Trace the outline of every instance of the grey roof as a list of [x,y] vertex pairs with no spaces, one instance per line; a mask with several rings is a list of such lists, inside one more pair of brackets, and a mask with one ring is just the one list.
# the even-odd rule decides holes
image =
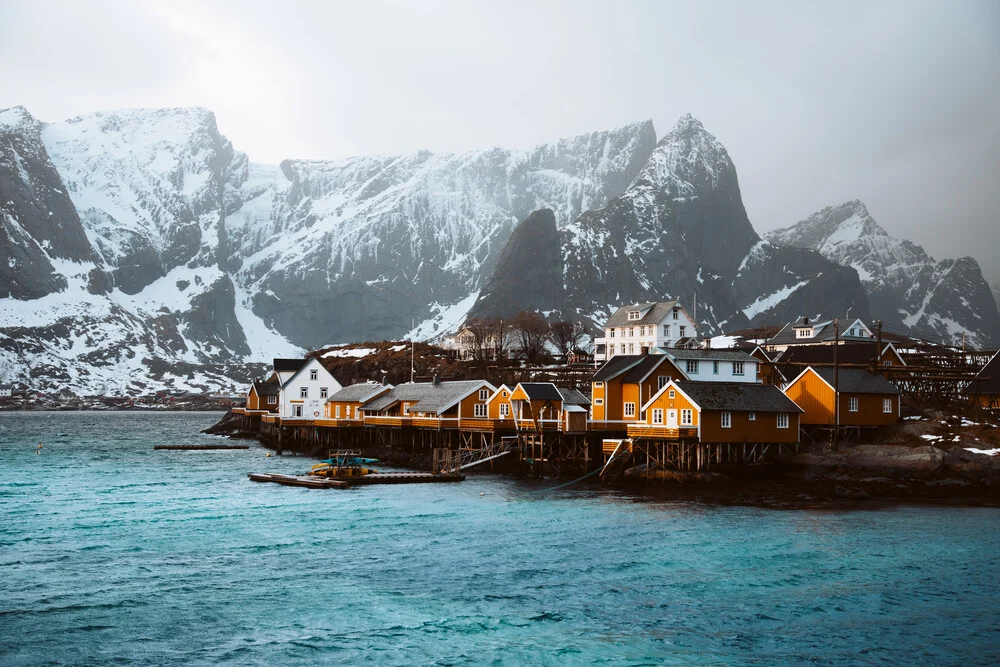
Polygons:
[[[607,320],[605,327],[613,327],[640,325],[657,324],[670,313],[675,305],[679,305],[677,300],[663,302],[631,304],[620,308]],[[644,317],[638,320],[628,320],[628,312],[637,310],[641,311],[646,308],[651,308]]]
[[[832,324],[834,320],[812,321],[807,318],[800,318],[794,322],[787,324],[776,334],[766,341],[768,345],[795,345],[812,344],[824,342],[832,342],[838,337]],[[811,326],[814,330],[814,337],[802,339],[796,337],[795,327]],[[871,341],[869,336],[846,336],[841,329],[839,339],[847,341]],[[851,320],[850,324],[857,320]]]
[[775,386],[749,383],[699,382],[693,381],[677,381],[676,386],[703,410],[800,413],[804,411]]
[[558,389],[562,397],[563,402],[565,406],[577,405],[582,406],[590,406],[591,402],[583,393],[576,389],[574,389],[559,387]]
[[746,363],[758,363],[757,359],[746,352],[740,350],[726,349],[692,349],[670,348],[658,348],[665,355],[676,359],[689,360],[709,360],[742,361]]
[[[881,375],[873,374],[864,369],[850,368],[839,368],[838,391],[842,393],[875,394],[901,394],[900,390]],[[834,375],[835,369],[831,367],[811,368],[830,385],[834,387]]]
[[488,388],[491,393],[496,390],[485,380],[468,380],[466,381],[443,381],[437,384],[432,382],[414,383],[404,383],[362,405],[362,410],[382,410],[400,401],[412,402],[409,412],[439,413],[449,408],[473,391],[481,387]]
[[296,372],[300,369],[307,363],[308,359],[275,358],[273,361],[273,370],[276,372]]
[[644,355],[644,358],[627,372],[621,380],[626,383],[636,383],[640,382],[663,363],[670,363],[670,359],[665,355],[659,354]]
[[591,378],[591,382],[605,381],[612,379],[634,367],[645,359],[650,355],[615,355],[604,364]]
[[518,385],[525,391],[530,400],[538,400],[562,401],[562,396],[557,387],[553,384],[549,382],[523,382]]
[[252,386],[255,389],[258,396],[278,396],[280,393],[281,386],[276,380],[272,381],[263,381],[258,379],[253,381]]
[[381,392],[388,389],[392,390],[392,385],[385,385],[373,383],[358,383],[344,387],[331,395],[327,401],[350,402],[359,402],[363,403],[374,397]]

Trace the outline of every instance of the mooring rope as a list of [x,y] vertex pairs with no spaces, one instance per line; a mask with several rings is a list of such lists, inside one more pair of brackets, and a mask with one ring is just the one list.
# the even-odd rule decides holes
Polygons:
[[557,490],[581,481],[593,475],[601,472],[603,468],[598,468],[577,479],[556,486],[525,492],[528,494],[535,494]]

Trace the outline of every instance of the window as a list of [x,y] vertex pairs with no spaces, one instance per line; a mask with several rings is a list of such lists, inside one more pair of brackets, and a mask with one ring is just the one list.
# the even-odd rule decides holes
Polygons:
[[474,406],[474,416],[478,418],[482,418],[487,417],[487,403],[476,403]]
[[652,412],[652,424],[663,424],[663,409],[659,408],[654,408]]
[[629,327],[627,333],[628,337],[633,337],[634,335],[634,327]]
[[787,413],[777,413],[777,428],[788,428],[789,422]]
[[813,329],[809,328],[801,328],[796,330],[796,338],[811,338],[813,335]]
[[277,400],[278,396],[268,396],[267,399],[267,403],[270,405],[276,405],[278,401]]
[[756,417],[755,412],[752,412],[748,413],[748,421],[752,421],[751,422],[756,420]]
[[634,343],[628,343],[628,350],[629,354],[633,354],[634,352]]
[[313,381],[318,380],[318,370],[316,369],[311,369],[310,372],[310,380]]
[[675,307],[672,312],[672,316],[673,320],[678,320],[679,318],[679,308]]
[[685,337],[686,333],[686,326],[680,324],[679,329],[679,337]]
[[721,414],[721,428],[731,428],[731,413],[728,411],[722,411]]
[[[505,398],[508,396],[508,392],[505,390],[501,392],[502,397]],[[597,383],[600,384],[602,383]]]
[[484,388],[479,390],[478,396],[480,401],[484,401],[488,400],[490,393],[488,389]]
[[[597,381],[593,383],[595,388],[602,388],[605,384],[601,381]],[[504,396],[506,396],[506,394],[504,391]]]
[[858,398],[853,396],[848,398],[849,408],[849,412],[858,412],[859,406],[858,402]]
[[636,406],[634,402],[625,402],[624,405],[624,417],[635,417],[635,408]]
[[658,376],[657,381],[657,389],[662,389],[669,381],[669,376]]
[[699,361],[690,359],[686,361],[686,370],[688,374],[697,374],[699,367]]
[[883,360],[882,365],[885,367],[891,367],[893,364],[892,360],[886,359],[888,360]]
[[884,398],[883,401],[883,413],[890,414],[892,413],[892,398]]
[[320,390],[320,398],[328,398],[328,388],[326,387],[321,387]]
[[640,326],[639,331],[639,335],[641,336],[645,336],[645,326]]
[[669,337],[669,325],[664,324],[666,325],[663,325],[663,337]]
[[336,405],[334,411],[335,411],[335,415],[334,415],[336,419],[340,419],[341,415],[341,407],[340,405]]
[[509,417],[510,407],[508,403],[501,403],[499,406],[499,415],[501,419],[505,419]]
[[626,346],[623,342],[620,346],[621,353],[624,354],[626,350]]
[[733,375],[737,375],[741,376],[744,375],[744,362],[740,361],[734,361],[732,369]]
[[612,328],[608,330],[608,337],[615,337],[615,330],[616,329]]
[[296,405],[292,406],[292,416],[295,417],[302,417],[302,405]]
[[675,397],[675,390],[673,389],[669,389],[668,392],[668,398],[670,399],[674,399]]
[[688,426],[693,425],[693,409],[681,409],[681,425]]
[[603,399],[601,398],[595,398],[593,402],[594,405],[603,405]]
[[717,360],[712,362],[713,364],[713,374],[718,374],[719,372],[719,363]]
[[640,318],[640,312],[638,311],[629,311],[628,315],[628,319],[631,320],[639,320]]
[[300,398],[304,399],[308,398],[308,388],[306,387],[301,387],[300,390]]

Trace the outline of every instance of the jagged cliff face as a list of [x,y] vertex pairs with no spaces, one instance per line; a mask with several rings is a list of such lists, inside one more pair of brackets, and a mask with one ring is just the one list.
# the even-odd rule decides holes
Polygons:
[[868,295],[873,315],[892,328],[924,335],[953,344],[960,343],[964,332],[968,344],[979,346],[1000,345],[1000,323],[996,303],[976,261],[970,257],[937,262],[918,245],[892,237],[876,222],[862,202],[852,201],[827,208],[792,226],[768,234],[768,240],[775,244],[814,249],[833,261],[856,269]]
[[525,151],[494,149],[458,155],[423,152],[412,155],[316,162],[286,161],[278,169],[250,164],[237,199],[243,203],[226,216],[232,264],[241,266],[236,280],[254,295],[254,310],[294,341],[307,347],[336,341],[404,336],[415,319],[417,323],[433,317],[436,310],[461,301],[477,291],[517,222],[539,207],[551,208],[558,223],[566,224],[586,209],[602,205],[625,188],[645,162],[656,141],[652,125],[648,122],[566,139]]
[[[563,292],[540,310],[560,310],[563,317],[582,318],[598,326],[621,304],[677,297],[693,308],[696,298],[702,334],[754,324],[787,321],[803,313],[813,314],[818,306],[837,313],[849,308],[860,316],[868,315],[865,296],[853,271],[839,267],[814,252],[776,247],[761,241],[747,217],[741,198],[736,169],[723,145],[692,116],[685,116],[659,143],[626,191],[601,208],[586,212],[561,230],[559,237]],[[495,290],[484,292],[474,311],[508,314],[516,304],[500,307]],[[490,282],[498,285],[513,282],[520,267],[498,267]]]

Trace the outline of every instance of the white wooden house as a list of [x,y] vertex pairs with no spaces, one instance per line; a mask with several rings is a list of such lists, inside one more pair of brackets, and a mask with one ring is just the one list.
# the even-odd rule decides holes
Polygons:
[[342,386],[316,358],[310,358],[304,362],[298,370],[291,374],[282,384],[279,396],[279,415],[282,420],[295,419],[313,419],[322,418],[325,414],[325,404],[330,396],[341,390]]
[[621,307],[609,318],[604,327],[604,336],[595,339],[594,362],[603,362],[617,355],[629,355],[644,354],[656,348],[672,348],[685,341],[697,337],[697,327],[695,321],[677,300],[664,302],[634,304]]

